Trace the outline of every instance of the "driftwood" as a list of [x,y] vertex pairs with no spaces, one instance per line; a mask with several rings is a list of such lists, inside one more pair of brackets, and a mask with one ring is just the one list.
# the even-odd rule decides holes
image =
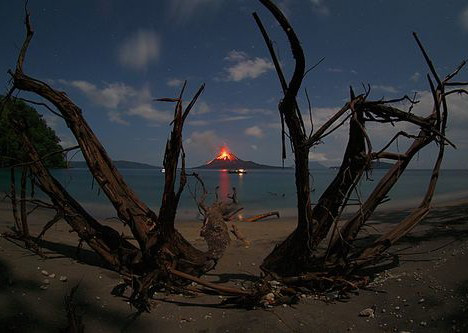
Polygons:
[[241,221],[244,222],[255,222],[268,217],[275,216],[278,218],[280,217],[278,210],[265,213],[256,215],[252,217],[242,219]]
[[[286,135],[290,140],[295,162],[297,205],[297,228],[265,258],[261,266],[268,279],[275,277],[287,286],[274,288],[265,279],[255,284],[251,290],[245,291],[206,282],[199,277],[215,267],[230,242],[229,229],[227,225],[240,210],[235,189],[229,202],[218,199],[209,205],[205,203],[207,192],[199,176],[192,174],[202,183],[203,193],[195,199],[204,218],[201,234],[208,246],[208,252],[199,251],[183,238],[174,225],[179,200],[187,182],[182,134],[185,121],[204,88],[203,84],[187,106],[183,107],[184,84],[178,97],[157,100],[175,104],[171,133],[166,145],[163,164],[166,171],[164,190],[159,212],[153,212],[128,186],[83,116],[80,108],[64,93],[44,82],[24,74],[23,65],[33,33],[29,14],[26,10],[26,36],[18,56],[15,71],[10,71],[12,86],[4,102],[14,101],[13,92],[26,91],[41,97],[53,106],[48,108],[63,119],[74,135],[94,179],[112,204],[119,218],[129,230],[136,242],[132,242],[112,228],[99,223],[81,206],[49,172],[30,139],[27,124],[17,115],[12,115],[11,124],[22,141],[29,160],[24,162],[23,176],[27,167],[34,178],[34,182],[48,195],[57,214],[42,230],[40,237],[59,219],[65,220],[80,239],[80,244],[86,242],[110,267],[123,275],[128,286],[132,286],[131,302],[141,310],[148,310],[149,291],[156,285],[183,285],[191,281],[225,294],[236,295],[238,300],[252,305],[265,303],[265,296],[269,293],[292,300],[289,285],[328,290],[338,285],[340,290],[352,289],[367,281],[350,279],[354,271],[381,259],[385,250],[414,227],[429,211],[446,145],[455,145],[445,136],[449,107],[445,97],[454,93],[468,93],[464,88],[468,83],[453,80],[464,66],[464,62],[442,80],[416,34],[415,39],[429,68],[428,81],[433,97],[433,107],[426,116],[418,116],[400,109],[394,105],[403,101],[410,102],[410,110],[417,101],[406,96],[392,100],[369,100],[370,88],[357,95],[351,87],[349,101],[334,115],[318,129],[314,129],[309,100],[309,115],[312,129],[308,134],[296,99],[304,78],[307,73],[305,56],[298,37],[285,16],[271,0],[259,0],[273,16],[287,37],[295,63],[294,70],[288,83],[271,41],[258,15],[253,14],[274,64],[284,96],[278,106],[282,127],[282,157],[286,158],[285,141]],[[420,205],[393,229],[365,248],[357,248],[354,243],[362,229],[403,173],[413,157],[432,141],[439,145],[439,151],[427,192]],[[348,121],[349,125],[348,142],[338,174],[312,208],[308,162],[309,150]],[[340,227],[337,223],[362,177],[371,168],[372,162],[381,158],[393,160],[394,164],[353,216]],[[365,125],[371,122],[390,124],[401,122],[411,123],[419,128],[419,133],[397,133],[381,150],[375,150]],[[12,170],[11,198],[16,228],[29,235],[27,224],[26,195],[22,189],[19,218],[14,175]],[[400,135],[413,142],[405,153],[395,153],[389,148]],[[231,230],[240,240],[246,240],[234,224]],[[251,221],[276,214],[267,213],[247,220]],[[179,161],[181,165],[179,183],[176,187],[176,179]],[[26,183],[24,175],[21,181],[23,190]]]
[[241,241],[245,246],[249,246],[250,245],[250,241],[246,238],[235,224],[231,224],[231,233],[235,236],[237,240]]
[[[253,15],[265,42],[274,64],[284,95],[278,106],[281,121],[286,123],[294,154],[296,183],[298,206],[298,220],[296,230],[265,259],[261,267],[267,274],[287,276],[301,274],[305,272],[336,272],[331,274],[347,274],[360,267],[374,263],[382,258],[382,253],[423,219],[429,211],[446,145],[456,146],[446,137],[445,131],[449,112],[446,97],[453,93],[468,93],[460,86],[467,86],[467,82],[452,82],[465,65],[465,60],[442,81],[419,39],[414,32],[414,37],[428,66],[430,72],[427,76],[433,97],[433,107],[426,116],[419,116],[411,113],[412,106],[419,101],[407,96],[398,99],[369,101],[370,87],[365,88],[363,94],[357,95],[350,88],[350,99],[341,109],[319,128],[307,135],[295,100],[305,74],[305,58],[298,38],[286,18],[271,0],[259,0],[273,16],[287,37],[295,63],[294,71],[288,83],[284,75],[267,32],[257,14]],[[385,201],[390,190],[397,182],[414,156],[432,141],[439,145],[439,152],[426,194],[420,205],[395,228],[382,236],[373,244],[364,249],[355,248],[354,243],[360,231],[379,205]],[[339,171],[313,208],[311,209],[308,162],[309,148],[320,143],[328,135],[343,125],[349,118],[350,124],[348,142]],[[371,167],[371,162],[382,158],[393,160],[395,164],[380,181],[369,196],[360,206],[355,214],[339,228],[337,224],[360,179]],[[400,132],[393,137],[381,150],[375,151],[365,125],[370,122],[377,122],[383,125],[399,122],[407,122],[419,127],[419,133],[415,134]],[[400,135],[414,141],[405,153],[396,153],[388,150],[394,142]],[[410,104],[410,112],[400,110],[395,104],[404,101]],[[327,235],[331,235],[325,254],[319,250],[319,245],[326,241]],[[457,87],[449,91],[445,91],[449,87]]]

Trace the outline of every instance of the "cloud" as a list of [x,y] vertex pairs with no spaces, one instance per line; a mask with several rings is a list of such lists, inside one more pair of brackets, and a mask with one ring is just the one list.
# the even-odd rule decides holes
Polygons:
[[464,31],[468,32],[468,5],[462,12],[459,17],[459,21]]
[[213,130],[201,131],[203,132],[196,131],[192,132],[189,138],[184,141],[184,144],[188,152],[191,148],[197,152],[202,153],[206,155],[212,155],[218,151],[220,143],[224,142]]
[[256,145],[251,145],[250,147],[254,150],[258,150],[258,146]]
[[328,158],[327,158],[325,153],[321,153],[315,152],[310,151],[309,154],[309,161],[328,161]]
[[223,117],[216,120],[218,122],[227,122],[243,120],[249,119],[252,117],[248,116],[230,116],[228,117]]
[[386,85],[372,85],[372,89],[382,91],[388,93],[398,93],[399,91],[398,89],[392,86]]
[[170,87],[181,87],[184,82],[185,81],[177,78],[171,78],[165,83]]
[[204,114],[209,113],[211,112],[211,108],[206,102],[202,101],[202,102],[197,103],[197,106],[195,110],[191,112],[195,115],[200,115]]
[[330,14],[330,10],[329,9],[324,3],[326,1],[322,0],[310,0],[314,12],[318,13],[318,14],[326,16]]
[[246,129],[245,129],[244,133],[249,136],[252,136],[258,138],[262,138],[264,135],[263,131],[260,127],[256,126],[253,126]]
[[196,15],[210,9],[216,8],[224,1],[220,0],[170,0],[169,15],[172,20],[176,20],[180,22],[184,22],[190,19]]
[[151,93],[147,87],[138,90],[130,86],[123,83],[105,83],[103,87],[99,87],[89,82],[81,80],[69,81],[63,80],[59,80],[59,82],[73,87],[77,89],[81,92],[93,103],[108,109],[107,116],[110,122],[116,123],[122,125],[130,125],[129,121],[125,119],[125,116],[134,116],[139,117],[149,122],[149,126],[161,123],[167,123],[171,122],[173,117],[172,112],[158,110],[151,104],[153,100]]
[[415,72],[410,78],[410,80],[414,82],[418,82],[420,78],[421,74],[419,72]]
[[232,64],[224,69],[227,75],[225,79],[227,81],[231,81],[238,82],[245,79],[254,79],[265,73],[270,70],[274,69],[272,62],[265,58],[261,58],[257,57],[252,59],[244,52],[232,50],[224,59]]
[[170,112],[157,110],[150,104],[142,104],[128,110],[126,113],[131,116],[137,116],[149,121],[153,123],[170,123],[173,119],[173,114]]
[[206,126],[210,124],[210,122],[205,120],[190,120],[186,122],[188,123],[187,124],[191,126]]
[[149,64],[158,60],[160,52],[161,45],[159,36],[154,31],[146,30],[139,30],[132,36],[126,39],[120,47],[118,51],[118,58],[121,65],[128,68],[136,70],[145,70]]
[[130,123],[122,118],[122,114],[116,111],[108,111],[107,115],[109,120],[109,121],[123,125],[127,125],[126,126],[130,125]]
[[328,73],[329,72],[336,73],[342,73],[343,71],[342,69],[338,68],[327,68]]
[[97,105],[104,106],[104,107],[114,109],[118,107],[129,98],[138,95],[138,92],[133,88],[123,83],[106,83],[103,88],[99,88],[95,85],[89,82],[81,80],[68,81],[66,80],[59,80],[60,84],[65,84],[74,87],[80,91],[92,102]]
[[234,108],[229,110],[230,112],[242,115],[252,115],[256,114],[271,115],[274,113],[272,110],[260,108],[247,108],[243,107],[245,108]]

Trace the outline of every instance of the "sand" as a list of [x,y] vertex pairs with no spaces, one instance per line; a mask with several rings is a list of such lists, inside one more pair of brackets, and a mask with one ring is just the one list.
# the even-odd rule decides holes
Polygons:
[[[401,332],[468,332],[468,202],[459,201],[448,205],[434,208],[424,222],[398,243],[392,250],[400,255],[399,265],[375,272],[374,281],[367,290],[362,290],[345,302],[325,302],[312,296],[303,298],[298,305],[255,310],[233,309],[219,306],[220,296],[203,295],[196,297],[159,293],[155,298],[152,312],[143,314],[136,319],[131,318],[135,312],[124,299],[110,295],[112,288],[121,280],[118,274],[103,267],[99,258],[85,247],[79,262],[75,258],[76,235],[69,232],[69,228],[62,220],[45,235],[44,252],[52,258],[44,260],[12,242],[0,237],[0,326],[4,331],[25,332],[55,332],[67,326],[64,298],[73,286],[79,283],[76,302],[78,311],[83,317],[86,332],[116,332],[125,330],[133,332],[292,332]],[[265,222],[249,223],[238,223],[238,227],[251,242],[249,248],[237,240],[233,242],[215,270],[204,276],[207,280],[236,284],[249,283],[259,272],[259,264],[278,242],[286,237],[294,228],[294,219],[272,219]],[[185,221],[176,226],[197,247],[203,248],[203,241],[198,235],[201,222]],[[397,221],[406,211],[384,212],[373,218],[373,228],[383,228]],[[7,203],[0,203],[0,232],[5,232],[13,223]],[[49,213],[40,210],[30,220],[32,233],[36,234],[50,217]],[[359,318],[359,311],[371,307],[375,308],[375,318]],[[46,277],[50,282],[47,290],[40,289]],[[42,274],[43,269],[56,277],[47,277]],[[66,276],[68,281],[59,281],[60,276]],[[376,230],[369,228],[370,238]]]

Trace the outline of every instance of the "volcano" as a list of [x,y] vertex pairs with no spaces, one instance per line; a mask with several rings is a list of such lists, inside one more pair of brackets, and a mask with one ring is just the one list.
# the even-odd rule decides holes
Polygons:
[[256,163],[252,161],[246,161],[239,158],[234,154],[225,146],[221,148],[219,154],[213,159],[207,163],[203,165],[193,168],[196,169],[217,169],[221,170],[226,169],[230,170],[237,169],[280,169],[283,167],[272,166],[260,164]]

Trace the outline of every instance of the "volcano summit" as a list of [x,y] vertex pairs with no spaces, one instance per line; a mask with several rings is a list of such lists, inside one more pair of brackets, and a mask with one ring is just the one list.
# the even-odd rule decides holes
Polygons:
[[239,158],[235,155],[229,151],[227,147],[222,147],[219,154],[212,160],[206,164],[193,168],[196,169],[229,169],[227,170],[236,169],[281,169],[281,167],[265,165],[256,163],[251,161],[245,161]]

